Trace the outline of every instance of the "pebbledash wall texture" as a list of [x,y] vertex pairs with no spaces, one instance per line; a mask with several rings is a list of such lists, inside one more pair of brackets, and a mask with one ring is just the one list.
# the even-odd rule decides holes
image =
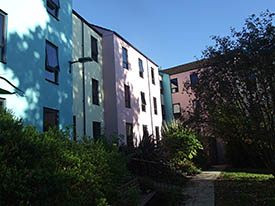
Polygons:
[[115,134],[118,135],[123,135],[125,143],[130,144],[137,144],[142,138],[145,131],[157,137],[161,135],[162,118],[161,107],[160,84],[158,72],[158,66],[134,47],[116,32],[100,27],[94,25],[92,26],[103,35],[103,70],[104,86],[105,102],[104,100],[105,110],[104,114],[105,122],[105,127],[107,135]]
[[5,89],[12,93],[17,92],[13,94],[0,95],[1,101],[6,108],[10,109],[19,117],[23,119],[25,123],[35,125],[40,131],[54,125],[60,128],[72,125],[73,115],[72,106],[73,102],[72,93],[72,76],[69,72],[68,62],[72,57],[72,0],[49,1],[45,0],[30,0],[27,2],[20,0],[1,0],[0,7],[1,27],[2,27],[0,36],[4,35],[3,48],[1,44],[0,72],[0,76],[6,79],[15,86],[24,92],[21,92],[2,79],[0,81],[0,87]]

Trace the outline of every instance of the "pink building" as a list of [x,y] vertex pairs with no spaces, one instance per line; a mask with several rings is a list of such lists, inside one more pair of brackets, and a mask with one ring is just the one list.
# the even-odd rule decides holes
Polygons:
[[184,111],[188,110],[192,110],[196,109],[197,103],[191,100],[195,97],[189,95],[188,93],[184,91],[184,83],[186,82],[190,82],[195,85],[198,81],[198,76],[197,69],[198,71],[200,65],[200,61],[196,61],[196,62],[189,63],[187,64],[181,65],[164,70],[161,71],[170,75],[171,87],[172,98],[173,106],[173,112],[174,116],[176,119],[182,115],[184,115]]
[[[163,70],[161,71],[170,75],[171,88],[173,108],[173,112],[175,119],[176,119],[182,116],[185,117],[189,114],[185,111],[193,112],[199,105],[199,103],[195,101],[194,94],[193,96],[191,87],[188,94],[185,90],[184,85],[187,82],[191,82],[191,86],[196,84],[199,80],[199,75],[198,71],[202,64],[201,60],[200,61],[192,62]],[[207,153],[212,163],[224,163],[224,144],[220,138],[210,138],[208,139],[204,139],[203,141],[206,153]],[[190,94],[191,91],[191,96]]]
[[108,136],[113,135],[123,135],[125,143],[137,145],[142,138],[145,131],[157,137],[161,135],[162,118],[161,109],[160,82],[159,80],[158,65],[151,60],[138,50],[130,43],[117,33],[113,31],[94,25],[93,28],[100,32],[103,38],[102,44],[103,50],[103,65],[104,97],[104,109],[105,129]]

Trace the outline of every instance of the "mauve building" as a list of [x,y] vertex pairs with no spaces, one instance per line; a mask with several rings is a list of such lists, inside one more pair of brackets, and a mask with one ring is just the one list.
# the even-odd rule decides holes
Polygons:
[[123,136],[123,142],[129,145],[137,145],[146,131],[150,134],[153,134],[155,138],[160,137],[161,133],[162,119],[161,106],[160,83],[158,68],[158,65],[152,61],[116,32],[94,25],[92,27],[102,34],[103,62],[104,113],[105,129],[106,136],[115,135]]

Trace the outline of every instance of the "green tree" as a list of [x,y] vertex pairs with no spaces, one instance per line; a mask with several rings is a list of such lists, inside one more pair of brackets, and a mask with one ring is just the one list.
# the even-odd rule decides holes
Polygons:
[[[267,10],[259,15],[259,17],[254,14],[247,18],[241,32],[231,28],[231,35],[224,37],[214,36],[215,45],[207,47],[203,52],[203,59],[200,63],[199,76],[199,83],[195,86],[192,85],[192,90],[195,94],[196,101],[200,103],[200,111],[195,113],[191,113],[189,121],[196,127],[200,126],[207,127],[207,131],[210,135],[223,138],[227,146],[230,155],[230,149],[238,147],[233,153],[237,154],[236,160],[244,157],[242,164],[250,163],[253,166],[258,166],[262,164],[274,171],[275,159],[275,51],[275,39],[274,14]],[[186,91],[190,91],[191,83],[186,83]]]

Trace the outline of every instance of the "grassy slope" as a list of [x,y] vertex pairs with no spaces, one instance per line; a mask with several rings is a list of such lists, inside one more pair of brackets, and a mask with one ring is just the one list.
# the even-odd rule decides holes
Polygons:
[[220,178],[215,182],[215,198],[216,206],[232,206],[230,205],[239,206],[275,206],[275,178],[271,175],[267,174],[263,171],[255,170],[242,170],[244,171],[237,170],[231,171],[226,171],[222,173]]

